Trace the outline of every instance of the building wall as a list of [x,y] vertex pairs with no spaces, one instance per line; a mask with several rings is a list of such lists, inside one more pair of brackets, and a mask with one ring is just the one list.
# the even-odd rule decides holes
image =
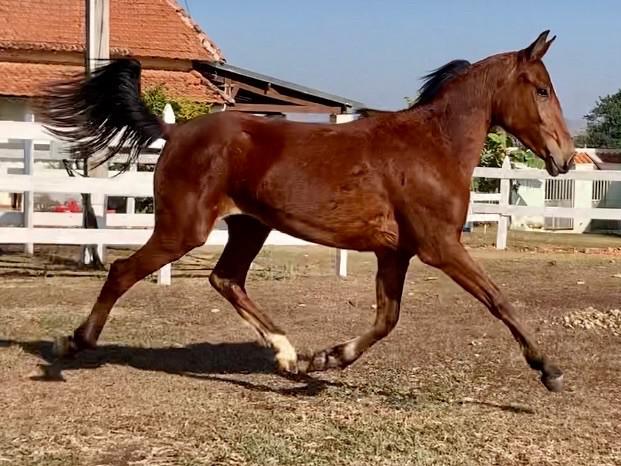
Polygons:
[[24,118],[25,112],[28,107],[26,99],[20,98],[0,96],[0,120],[22,121]]
[[[0,120],[16,121],[20,121],[24,120],[25,113],[28,107],[27,100],[22,98],[0,96]],[[0,159],[4,152],[13,152],[19,148],[19,143],[14,143],[8,144],[8,139],[4,136],[0,136]],[[23,163],[8,162],[0,160],[0,175],[6,174],[9,167],[14,168],[23,166]],[[0,192],[0,207],[5,206],[10,206],[11,202],[10,193]]]
[[[616,208],[621,209],[621,182],[611,182],[608,187],[603,198],[596,205],[596,207],[605,208]],[[595,231],[610,230],[621,231],[621,220],[592,220],[589,226],[589,231]],[[621,170],[621,164],[607,164],[601,168],[608,170]]]
[[[540,180],[519,180],[518,188],[512,194],[511,202],[516,205],[536,207],[544,207],[545,195],[544,183]],[[511,227],[515,229],[542,229],[544,224],[544,216],[522,216],[514,215],[511,219]]]
[[[545,183],[538,180],[520,180],[517,188],[512,194],[512,203],[518,205],[541,207],[545,206]],[[621,221],[596,220],[587,217],[574,219],[572,233],[607,230],[621,230]],[[587,180],[575,180],[574,188],[573,206],[577,208],[593,208],[593,181]],[[511,221],[511,228],[516,229],[532,230],[544,228],[545,220],[543,216],[521,216],[513,215]],[[604,208],[621,208],[621,182],[611,182],[604,199],[596,206]],[[598,170],[594,164],[578,164],[576,170],[587,171]],[[621,170],[621,164],[607,164],[601,169],[610,170]]]

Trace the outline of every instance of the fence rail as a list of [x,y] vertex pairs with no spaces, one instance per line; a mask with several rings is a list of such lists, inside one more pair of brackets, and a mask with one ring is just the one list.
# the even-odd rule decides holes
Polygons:
[[[24,225],[25,218],[31,216],[33,223],[31,227],[3,226],[0,230],[0,244],[60,244],[83,245],[96,244],[102,246],[130,246],[143,245],[148,239],[152,232],[154,216],[150,214],[103,214],[102,229],[69,228],[82,225],[82,215],[78,213],[70,213],[36,212],[0,212],[0,225]],[[104,195],[144,197],[153,197],[152,173],[134,173],[128,172],[116,178],[66,178],[29,175],[8,175],[0,176],[0,190],[12,192],[75,193],[85,193]],[[271,232],[266,241],[265,245],[293,246],[311,244],[303,240],[278,232]],[[207,245],[225,245],[229,236],[225,230],[214,230],[206,241]],[[170,284],[170,265],[166,265],[158,274],[158,283]]]
[[525,169],[511,169],[509,158],[505,158],[502,168],[477,167],[474,172],[474,177],[501,179],[500,201],[497,205],[481,203],[471,203],[471,212],[476,215],[483,214],[494,214],[499,216],[496,244],[497,249],[505,249],[506,245],[509,226],[509,218],[513,215],[530,216],[535,215],[575,219],[580,218],[585,218],[601,220],[621,220],[621,208],[547,207],[519,206],[510,204],[510,196],[511,180],[570,180],[593,181],[604,180],[610,182],[621,182],[621,171],[610,170],[588,171],[571,170],[566,174],[556,178],[551,177],[545,170]]

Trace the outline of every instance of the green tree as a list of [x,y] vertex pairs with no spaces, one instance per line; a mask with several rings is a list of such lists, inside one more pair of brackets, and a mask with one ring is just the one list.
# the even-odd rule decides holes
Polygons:
[[176,121],[180,123],[197,117],[209,113],[212,107],[205,103],[197,102],[184,98],[172,98],[167,95],[164,87],[160,85],[149,89],[143,93],[142,98],[149,110],[157,115],[161,115],[166,104],[170,103],[175,114]]
[[587,145],[590,147],[603,148],[621,148],[621,88],[617,93],[599,98],[595,106],[591,112],[585,116],[587,121],[586,138]]
[[[511,142],[509,138],[504,131],[497,129],[487,135],[480,159],[479,166],[495,168],[501,167],[504,160],[508,153],[508,148]],[[472,190],[479,192],[495,192],[499,191],[500,183],[499,179],[473,178],[472,183]]]
[[573,137],[573,141],[576,148],[587,147],[588,147],[588,138],[586,134],[582,133],[578,134]]
[[[195,102],[189,99],[181,98],[173,98],[168,96],[164,87],[160,85],[148,89],[143,93],[142,98],[145,104],[150,111],[157,115],[162,115],[166,104],[170,103],[175,114],[176,122],[181,123],[208,113],[210,112],[211,106],[205,103]],[[153,198],[136,198],[136,211],[143,213],[153,213]],[[154,166],[146,166],[141,169],[154,170]]]
[[[512,167],[517,163],[533,168],[540,169],[544,167],[544,162],[529,150],[524,148],[519,142],[515,140],[502,129],[497,128],[487,135],[484,147],[482,151],[479,166],[496,168],[501,167],[505,158],[509,156]],[[497,192],[500,187],[500,180],[496,179],[474,178],[472,185],[474,191],[481,192]]]

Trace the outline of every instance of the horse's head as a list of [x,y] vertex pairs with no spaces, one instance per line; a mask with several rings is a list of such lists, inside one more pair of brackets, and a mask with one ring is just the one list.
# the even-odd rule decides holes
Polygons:
[[503,127],[545,161],[547,171],[553,176],[567,172],[571,166],[575,152],[573,142],[565,123],[560,105],[547,70],[541,60],[556,37],[547,40],[549,31],[545,31],[527,48],[510,54],[515,64],[507,74],[500,79],[500,85],[494,99],[493,123]]

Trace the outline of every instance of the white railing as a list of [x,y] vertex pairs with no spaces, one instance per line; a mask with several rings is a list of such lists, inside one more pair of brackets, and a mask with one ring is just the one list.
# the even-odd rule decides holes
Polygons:
[[[153,172],[129,172],[114,178],[72,178],[66,176],[35,175],[34,161],[57,162],[66,157],[59,149],[60,145],[39,123],[32,122],[0,121],[0,163],[23,162],[23,174],[3,174],[16,171],[11,168],[0,171],[0,192],[24,193],[23,212],[0,212],[0,244],[25,244],[27,252],[33,253],[33,244],[97,245],[101,251],[104,246],[132,246],[143,245],[151,235],[154,222],[153,214],[123,214],[105,213],[98,221],[102,228],[95,229],[73,228],[82,226],[82,213],[34,212],[34,193],[63,194],[74,194],[89,193],[93,195],[128,197],[153,197]],[[308,245],[308,242],[274,231],[267,238],[266,245]],[[165,141],[157,140],[149,148],[152,153],[140,154],[140,163],[155,163]],[[214,230],[208,237],[206,245],[225,245],[229,236],[225,230]],[[170,284],[171,276],[170,264],[158,271],[158,284]],[[339,252],[337,264],[340,276],[346,274],[346,255]],[[115,161],[124,162],[126,156],[118,155]],[[42,150],[36,151],[35,146],[43,146]]]
[[[103,228],[96,229],[70,228],[81,225],[82,217],[80,213],[24,212],[0,212],[0,225],[12,225],[0,228],[0,244],[62,244],[83,245],[96,244],[102,246],[128,246],[143,245],[152,233],[153,214],[103,214]],[[151,177],[139,176],[146,173],[127,173],[114,178],[51,178],[32,175],[8,175],[0,176],[0,190],[9,192],[88,193],[95,195],[146,197],[153,197],[153,185]],[[266,240],[267,245],[306,245],[310,243],[274,230]],[[225,245],[228,238],[226,230],[214,230],[209,236],[206,245]],[[158,283],[170,284],[170,266],[166,266],[158,274]],[[29,227],[15,225],[23,225],[25,216],[32,218],[33,224]],[[49,227],[38,227],[45,224]]]
[[621,220],[621,208],[566,207],[542,207],[511,205],[510,198],[511,180],[538,180],[555,179],[592,181],[603,180],[611,182],[621,182],[621,170],[603,170],[583,171],[573,170],[554,179],[545,170],[529,169],[512,169],[508,158],[506,158],[502,168],[477,167],[474,172],[474,177],[501,179],[501,186],[498,204],[489,204],[477,202],[471,204],[470,208],[473,215],[489,214],[498,216],[498,225],[496,247],[501,250],[506,248],[510,217],[515,215],[528,216],[544,216],[566,218],[584,218],[602,220]]

